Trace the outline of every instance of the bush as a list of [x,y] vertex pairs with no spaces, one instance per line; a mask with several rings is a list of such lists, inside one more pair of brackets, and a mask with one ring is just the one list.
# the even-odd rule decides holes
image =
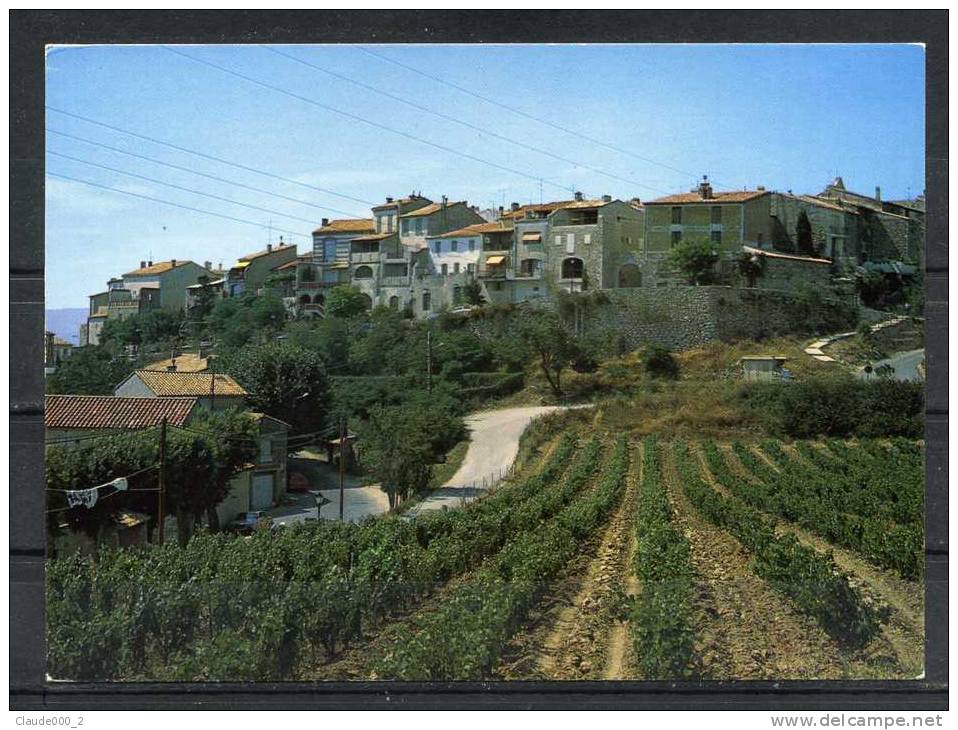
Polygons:
[[922,438],[924,431],[924,396],[922,383],[885,380],[864,381],[848,376],[824,376],[793,383],[757,383],[745,387],[741,393],[745,403],[774,433],[795,438],[810,438],[821,435],[841,437],[856,436],[862,437],[895,436]]
[[659,345],[651,345],[645,349],[643,356],[643,361],[647,372],[654,377],[677,379],[679,374],[679,366],[672,354],[667,348]]

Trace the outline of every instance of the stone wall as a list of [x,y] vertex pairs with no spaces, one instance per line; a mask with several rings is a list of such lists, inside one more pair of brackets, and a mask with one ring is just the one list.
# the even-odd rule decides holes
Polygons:
[[[676,286],[650,289],[623,289],[603,291],[608,303],[588,306],[583,317],[583,332],[605,331],[618,338],[625,349],[634,350],[653,343],[677,350],[699,347],[710,342],[746,339],[760,339],[796,332],[796,322],[803,317],[800,306],[792,293],[772,290],[735,288],[724,286]],[[821,305],[825,315],[834,319],[836,329],[855,329],[854,316],[848,317],[848,303],[827,299]],[[556,306],[554,298],[520,304],[518,317],[530,309],[548,308],[554,310]]]

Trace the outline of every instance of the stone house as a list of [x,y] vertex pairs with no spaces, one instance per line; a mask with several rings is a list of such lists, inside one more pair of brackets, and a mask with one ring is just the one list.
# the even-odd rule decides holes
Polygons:
[[46,330],[44,340],[44,361],[45,371],[48,374],[56,369],[62,361],[70,357],[74,348],[73,344],[61,338],[52,332]]
[[374,219],[339,219],[331,220],[324,218],[320,227],[313,231],[313,249],[311,258],[307,257],[297,266],[296,289],[295,294],[298,311],[322,315],[325,305],[325,292],[331,287],[350,282],[351,243],[353,239],[377,233]]
[[449,203],[444,195],[440,203],[432,202],[400,214],[399,220],[400,226],[399,232],[402,244],[414,250],[425,248],[428,237],[463,228],[467,226],[486,222],[475,208],[468,206],[465,201]]
[[135,371],[114,389],[114,396],[145,398],[195,398],[199,406],[211,410],[224,410],[230,408],[239,408],[244,406],[247,393],[231,376],[225,374],[204,372],[184,372],[168,370],[151,370],[141,369]]
[[284,245],[281,238],[278,246],[268,244],[265,250],[252,253],[239,258],[236,265],[230,268],[225,277],[224,289],[226,296],[231,297],[242,296],[245,292],[254,295],[259,293],[268,278],[279,267],[297,259],[297,250],[295,245]]

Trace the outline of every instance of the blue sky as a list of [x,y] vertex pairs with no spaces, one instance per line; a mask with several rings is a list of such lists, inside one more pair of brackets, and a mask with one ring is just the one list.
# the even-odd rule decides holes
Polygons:
[[[350,46],[282,46],[283,52],[366,85],[362,87],[255,46],[177,46],[181,51],[315,102],[292,98],[154,46],[55,47],[47,55],[47,105],[344,196],[338,196],[182,152],[48,110],[47,128],[187,168],[176,170],[47,131],[47,308],[83,307],[88,294],[103,290],[109,277],[135,268],[141,259],[187,259],[228,263],[283,236],[308,251],[308,234],[323,217],[368,216],[369,203],[419,190],[436,200],[443,194],[485,207],[538,201],[551,200],[569,197],[569,191],[648,199],[691,188],[701,174],[709,174],[719,190],[757,186],[814,194],[839,173],[849,188],[870,193],[877,184],[888,199],[919,194],[924,186],[924,51],[920,46],[646,45],[366,46],[377,53],[618,149],[613,150],[486,102]],[[239,223],[55,177],[52,173],[253,222]],[[78,159],[272,211],[255,210],[83,163]],[[442,119],[373,92],[370,86],[454,119]],[[200,176],[196,172],[268,191],[305,204]],[[401,134],[418,137],[462,154],[441,150]]]

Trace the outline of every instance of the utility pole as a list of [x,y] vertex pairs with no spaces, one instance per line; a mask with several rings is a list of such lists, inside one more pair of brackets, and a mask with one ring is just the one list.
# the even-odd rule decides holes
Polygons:
[[165,498],[166,466],[166,450],[167,418],[165,417],[161,420],[160,431],[159,458],[158,485],[158,544],[162,545],[164,541]]
[[427,392],[431,393],[432,385],[432,352],[431,333],[431,329],[427,329]]
[[347,438],[347,421],[344,415],[340,421],[339,459],[339,475],[340,479],[339,488],[340,492],[339,513],[340,522],[344,522],[344,488],[345,466],[345,449]]

